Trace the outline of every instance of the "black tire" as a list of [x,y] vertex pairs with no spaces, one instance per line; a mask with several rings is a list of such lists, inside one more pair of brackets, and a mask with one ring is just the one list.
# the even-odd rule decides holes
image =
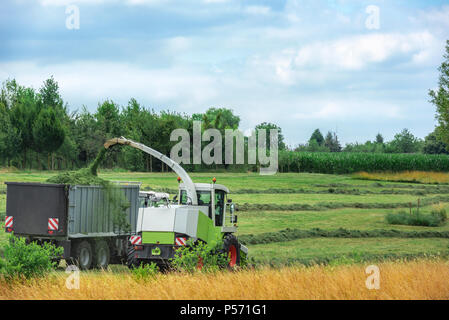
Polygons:
[[127,265],[130,270],[139,266],[138,261],[135,257],[135,250],[134,245],[133,245],[129,242],[128,241],[127,259]]
[[101,269],[107,269],[109,264],[110,258],[110,249],[106,240],[99,240],[95,242],[94,249],[93,263],[94,267]]
[[229,255],[230,256],[230,260],[228,265],[226,266],[231,269],[235,267],[240,265],[240,246],[237,239],[234,235],[230,234],[229,234],[224,237],[223,244],[223,248],[222,252]]
[[76,265],[82,270],[86,270],[90,269],[93,265],[93,253],[91,245],[87,240],[83,240],[76,243],[75,242],[74,250],[74,254],[73,258]]

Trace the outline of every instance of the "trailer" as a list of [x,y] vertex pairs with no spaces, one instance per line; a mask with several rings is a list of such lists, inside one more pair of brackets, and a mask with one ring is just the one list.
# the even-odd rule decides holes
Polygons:
[[121,226],[114,225],[113,216],[106,192],[102,186],[92,186],[53,184],[6,182],[7,188],[7,197],[5,226],[6,232],[12,233],[16,236],[26,238],[29,242],[34,241],[41,243],[49,242],[64,249],[63,257],[57,257],[77,265],[83,270],[94,268],[106,268],[111,263],[119,263],[127,259],[127,242],[130,235],[135,233],[136,229],[139,207],[140,184],[121,184],[114,188],[114,192],[122,193],[130,204],[126,211],[126,219],[131,229],[124,231]]

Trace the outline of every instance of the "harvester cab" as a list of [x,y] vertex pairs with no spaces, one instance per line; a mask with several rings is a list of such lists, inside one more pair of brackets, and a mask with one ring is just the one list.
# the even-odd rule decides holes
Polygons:
[[212,178],[212,183],[194,183],[184,169],[176,162],[155,150],[134,141],[122,137],[110,140],[104,144],[106,149],[116,144],[127,145],[141,150],[159,159],[167,165],[178,174],[179,188],[175,203],[167,201],[161,205],[141,205],[139,210],[135,235],[130,236],[128,252],[128,266],[133,267],[145,263],[154,262],[161,266],[168,266],[169,262],[175,255],[178,248],[202,241],[211,245],[222,243],[221,252],[228,254],[230,268],[239,265],[242,257],[247,255],[248,249],[240,243],[234,234],[237,230],[237,218],[234,214],[234,205],[228,197],[230,191],[225,186],[215,183],[216,179]]
[[[229,232],[233,233],[237,231],[237,216],[234,215],[235,211],[233,202],[228,196],[229,192],[228,188],[223,185],[212,183],[214,184],[200,183],[195,183],[196,191],[197,193],[198,205],[204,206],[208,206],[207,215],[213,221],[213,225],[217,227],[223,227],[222,232]],[[191,200],[188,196],[184,185],[181,183],[179,190],[178,197],[177,197],[179,205],[191,205]]]

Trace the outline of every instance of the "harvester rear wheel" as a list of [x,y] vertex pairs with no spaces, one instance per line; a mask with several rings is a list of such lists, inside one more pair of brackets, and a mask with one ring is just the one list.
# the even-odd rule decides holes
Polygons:
[[234,235],[230,234],[230,235],[225,236],[223,243],[223,252],[227,254],[229,258],[229,260],[228,267],[232,269],[233,268],[240,265],[240,246],[237,239]]

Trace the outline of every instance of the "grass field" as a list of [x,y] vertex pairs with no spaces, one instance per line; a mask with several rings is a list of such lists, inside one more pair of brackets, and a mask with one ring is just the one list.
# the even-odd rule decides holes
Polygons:
[[[449,210],[449,187],[429,178],[428,183],[399,182],[393,179],[387,181],[373,181],[355,176],[296,173],[279,174],[272,176],[234,173],[226,174],[192,173],[194,182],[210,182],[215,175],[218,183],[229,187],[233,201],[239,205],[280,205],[276,210],[252,209],[237,212],[239,216],[239,235],[246,236],[278,231],[288,228],[307,230],[318,228],[327,231],[340,229],[357,230],[391,230],[424,232],[431,231],[449,231],[449,222],[439,227],[423,227],[390,225],[385,222],[385,214],[408,209],[408,204],[416,205],[418,199],[445,199],[439,204]],[[442,260],[438,263],[423,261],[419,262],[399,263],[400,268],[413,268],[421,263],[430,265],[436,270],[445,265],[444,258],[449,255],[449,239],[442,237],[393,238],[389,237],[367,238],[335,238],[313,237],[288,241],[275,241],[263,244],[249,245],[250,255],[255,261],[270,264],[289,264],[293,262],[318,261],[336,265],[357,263],[352,267],[340,266],[338,270],[346,276],[361,268],[360,263],[381,261],[390,256],[396,259],[430,256],[440,256]],[[113,181],[141,181],[143,188],[177,190],[176,175],[171,173],[137,173],[102,171],[100,177]],[[42,182],[55,173],[41,172],[2,172],[0,176],[0,220],[5,211],[6,199],[4,181]],[[396,290],[375,294],[366,292],[362,294],[356,289],[348,293],[354,298],[404,298],[423,297],[448,298],[446,291],[437,292],[439,284],[435,284],[435,291],[415,291],[395,296]],[[78,292],[85,298],[98,298],[109,297],[109,293],[100,289],[95,289],[96,283],[112,281],[113,274],[88,273],[83,276],[87,285],[86,291]],[[295,279],[310,276],[309,280],[318,275],[309,274],[303,275],[301,269],[290,268],[285,270],[263,270],[256,282],[265,277],[282,287],[291,276]],[[287,299],[300,298],[346,298],[346,293],[327,292],[318,288],[314,295],[301,290],[303,282],[292,293],[279,290],[271,298]],[[151,294],[143,292],[146,285],[126,280],[130,276],[126,270],[119,273],[125,277],[110,285],[135,290],[136,294],[151,298]],[[197,281],[206,287],[216,280],[211,275],[177,276],[187,283]],[[24,296],[46,298],[42,290],[52,284],[35,282],[38,293],[23,287]],[[167,283],[152,283],[164,290],[164,297],[182,299],[183,295],[174,295]],[[265,298],[270,292],[255,294],[250,290],[240,297],[244,299]],[[291,210],[284,206],[297,204],[313,206],[306,210]],[[317,266],[316,272],[322,276],[329,276],[330,269]],[[240,274],[221,274],[217,277],[244,277]],[[421,206],[421,212],[431,212],[432,205]],[[13,292],[2,291],[0,297],[9,298]],[[393,264],[386,263],[386,268],[395,274]],[[0,233],[0,242],[4,242],[6,238],[3,229]],[[226,290],[221,296],[225,299],[232,298]],[[60,277],[56,272],[52,281],[58,283]],[[335,205],[334,209],[323,207],[323,203]],[[389,206],[394,204],[402,204],[402,209]],[[206,299],[210,296],[204,291],[200,296]],[[172,275],[163,281],[175,281]],[[344,283],[334,284],[341,287]]]
[[[262,176],[252,173],[245,174],[239,173],[193,173],[192,177],[195,182],[211,182],[212,177],[216,177],[218,182],[230,187],[232,200],[238,204],[265,204],[280,205],[280,210],[252,210],[239,212],[239,234],[244,235],[278,231],[286,228],[309,229],[317,228],[331,230],[342,228],[356,230],[390,229],[406,231],[449,231],[449,222],[437,228],[393,225],[386,224],[384,216],[388,213],[402,210],[397,208],[376,208],[377,205],[384,205],[402,203],[407,207],[410,202],[415,207],[418,199],[430,199],[436,197],[445,197],[449,195],[449,188],[432,184],[394,183],[380,183],[362,179],[349,175],[335,175],[296,173],[279,174],[272,176]],[[277,248],[283,252],[276,257],[280,260],[309,258],[315,255],[322,257],[340,255],[349,255],[352,251],[386,253],[394,251],[398,253],[411,254],[441,252],[449,252],[449,240],[443,239],[375,239],[339,239],[323,238],[321,239],[303,239],[286,243],[274,243],[250,247],[251,255],[257,259],[268,260],[273,257],[269,252],[275,253]],[[177,183],[175,173],[138,173],[102,171],[100,177],[113,181],[138,181],[142,183],[142,187],[154,189],[177,189]],[[2,172],[0,176],[0,214],[5,211],[6,200],[4,181],[43,182],[56,173],[46,172]],[[301,204],[319,206],[324,203],[348,206],[343,208],[331,209],[322,208],[318,211],[302,210],[283,210],[282,205]],[[6,238],[3,230],[0,234],[0,242]],[[337,250],[335,243],[341,243],[343,249]],[[360,204],[367,205],[373,204],[373,208],[360,207]],[[439,177],[441,173],[429,174],[429,177]],[[430,211],[431,205],[420,209]],[[441,205],[449,207],[449,202]]]

